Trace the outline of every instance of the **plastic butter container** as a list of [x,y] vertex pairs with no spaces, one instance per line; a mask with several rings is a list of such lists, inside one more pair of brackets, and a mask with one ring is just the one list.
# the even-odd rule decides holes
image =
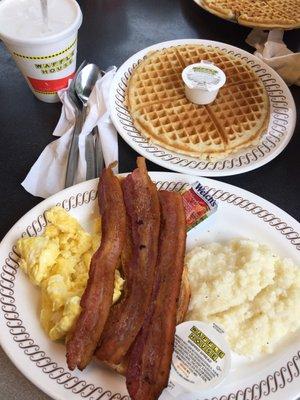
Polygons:
[[231,361],[230,349],[225,339],[224,330],[214,323],[205,323],[198,321],[188,321],[180,324],[176,328],[175,339],[169,383],[167,389],[168,393],[174,397],[179,399],[183,399],[187,398],[188,394],[195,394],[210,390],[218,385],[223,381],[230,371]]
[[188,66],[183,70],[182,74],[182,78],[184,82],[185,86],[185,94],[188,100],[196,104],[201,105],[212,103],[215,99],[217,95],[220,88],[224,85],[226,81],[226,77],[223,71],[211,62],[207,61],[201,61],[200,63],[192,64]]

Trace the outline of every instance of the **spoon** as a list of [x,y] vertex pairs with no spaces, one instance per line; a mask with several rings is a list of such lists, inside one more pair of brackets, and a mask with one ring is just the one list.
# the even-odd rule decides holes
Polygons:
[[[97,65],[93,64],[88,64],[79,74],[75,82],[75,90],[78,97],[82,103],[82,126],[87,114],[88,105],[87,105],[89,97],[94,87],[96,82],[101,75],[101,72]],[[92,132],[86,136],[85,145],[85,156],[87,165],[86,178],[88,180],[97,177],[96,165],[95,150],[94,138]]]
[[[90,94],[98,78],[98,67],[93,64],[88,64],[82,68],[78,74],[76,73],[74,84],[74,95],[76,96],[73,101],[77,108],[75,126],[73,132],[71,144],[69,152],[65,182],[65,188],[69,187],[73,185],[78,164],[79,150],[78,145],[79,135],[82,129],[87,113],[87,102]],[[87,163],[89,170],[94,170],[95,167],[91,167],[91,163],[88,156]],[[94,157],[93,151],[88,153],[92,155],[92,162]],[[82,106],[79,104],[82,103]],[[87,157],[87,150],[86,155]]]
[[87,64],[80,72],[77,77],[75,83],[75,90],[78,97],[81,100],[83,107],[87,107],[88,99],[94,87],[96,82],[101,74],[100,70],[98,66],[94,64]]

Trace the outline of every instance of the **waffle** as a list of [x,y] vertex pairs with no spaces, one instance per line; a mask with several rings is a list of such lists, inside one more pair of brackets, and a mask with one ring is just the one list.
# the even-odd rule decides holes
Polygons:
[[300,0],[203,0],[205,7],[215,14],[223,18],[235,20],[242,25],[254,26],[268,29],[275,28],[279,28],[292,29],[300,26]]
[[128,89],[128,104],[131,110],[134,110],[140,106],[147,106],[155,103],[179,98],[184,96],[184,88],[181,77],[182,67],[178,54],[173,48],[168,48],[163,53],[157,52],[153,53],[146,58],[135,70],[131,77]]
[[[134,70],[128,83],[126,103],[133,120],[135,126],[141,134],[153,142],[172,151],[200,158],[218,159],[249,145],[256,143],[267,126],[269,117],[269,100],[264,86],[252,69],[241,59],[211,46],[191,45],[172,47],[149,54]],[[181,73],[185,67],[201,60],[207,60],[211,61],[225,72],[227,79],[225,86],[221,89],[214,103],[206,106],[196,105],[186,100]]]
[[299,28],[300,26],[300,4],[299,0],[265,0],[269,7],[271,7],[274,12],[278,10],[283,14],[285,18],[296,22],[293,24],[292,22],[291,26],[287,26],[287,28]]

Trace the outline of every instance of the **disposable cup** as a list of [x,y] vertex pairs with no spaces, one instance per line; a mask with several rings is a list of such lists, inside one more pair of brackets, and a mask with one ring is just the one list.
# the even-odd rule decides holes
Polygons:
[[[78,3],[74,0],[62,0],[70,3],[74,7],[75,15],[74,20],[64,30],[48,36],[24,38],[9,34],[0,25],[0,37],[11,54],[35,96],[39,99],[45,102],[52,103],[59,101],[57,91],[67,86],[69,81],[74,75],[76,67],[77,43],[78,30],[82,22],[82,13]],[[16,0],[2,0],[0,3],[0,17],[3,7],[9,5],[8,2]]]

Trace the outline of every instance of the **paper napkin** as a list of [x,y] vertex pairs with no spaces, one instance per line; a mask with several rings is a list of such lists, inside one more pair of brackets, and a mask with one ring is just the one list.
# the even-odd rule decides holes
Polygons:
[[[75,113],[72,105],[67,96],[67,89],[62,89],[58,94],[63,105],[60,118],[56,127],[53,133],[54,136],[60,136],[60,138],[52,142],[46,147],[30,170],[22,185],[28,192],[36,196],[45,198],[56,193],[64,188],[67,162],[72,134],[75,123]],[[109,92],[111,83],[116,71],[116,67],[97,81],[88,101],[88,114],[82,130],[79,136],[79,155],[78,168],[74,183],[78,183],[86,180],[85,141],[86,135],[90,133],[94,126],[98,125],[99,137],[102,146],[105,165],[118,161],[118,149],[117,132],[112,123],[110,118],[109,107]],[[117,173],[117,166],[113,171]]]
[[289,85],[295,84],[300,86],[300,53],[294,53],[290,50],[287,47],[283,41],[284,30],[275,29],[268,32],[258,29],[253,29],[246,39],[247,43],[256,49],[254,55],[261,59],[278,73],[285,81]]

